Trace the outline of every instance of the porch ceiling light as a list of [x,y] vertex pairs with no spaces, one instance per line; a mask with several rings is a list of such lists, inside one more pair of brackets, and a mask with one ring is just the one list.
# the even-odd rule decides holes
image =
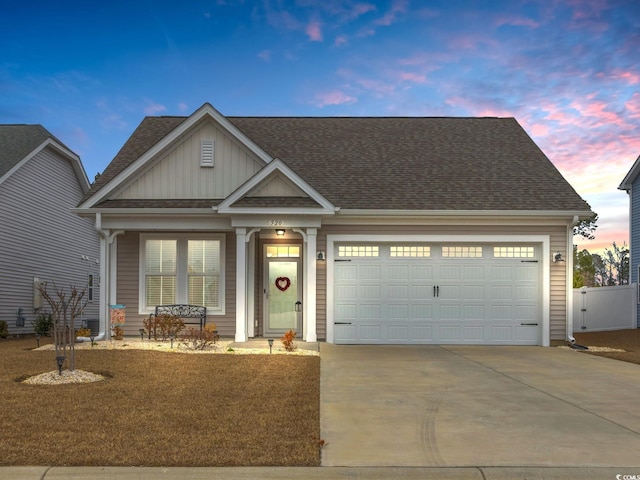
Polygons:
[[284,236],[285,232],[285,229],[276,229],[275,231],[277,236]]

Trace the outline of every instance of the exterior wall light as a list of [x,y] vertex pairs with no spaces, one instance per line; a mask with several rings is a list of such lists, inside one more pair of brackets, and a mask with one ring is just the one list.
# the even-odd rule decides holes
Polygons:
[[284,236],[285,234],[285,229],[276,229],[275,231],[277,236]]

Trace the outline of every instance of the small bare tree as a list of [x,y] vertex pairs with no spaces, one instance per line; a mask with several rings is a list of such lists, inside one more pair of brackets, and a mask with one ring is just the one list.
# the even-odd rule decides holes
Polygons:
[[80,316],[87,304],[88,300],[84,299],[87,289],[78,290],[76,286],[71,285],[69,294],[62,288],[57,287],[53,282],[53,293],[47,292],[47,285],[44,281],[38,288],[42,296],[50,306],[52,312],[53,322],[53,332],[56,357],[65,358],[69,355],[69,371],[75,370],[75,332],[74,328],[76,318]]

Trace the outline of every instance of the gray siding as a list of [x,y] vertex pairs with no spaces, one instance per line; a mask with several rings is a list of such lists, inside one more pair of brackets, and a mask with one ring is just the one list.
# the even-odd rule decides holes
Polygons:
[[[8,321],[10,334],[32,333],[36,313],[33,308],[33,276],[68,290],[71,284],[79,288],[85,288],[89,273],[94,275],[94,301],[88,304],[81,319],[97,319],[99,314],[99,290],[98,286],[99,266],[96,261],[99,257],[99,239],[91,220],[81,218],[71,212],[83,197],[83,192],[70,162],[60,156],[52,149],[46,148],[27,162],[0,186],[0,319]],[[16,328],[16,313],[20,307],[26,319],[24,328]],[[50,310],[44,301],[43,310]],[[82,255],[88,256],[90,260],[83,260]]]

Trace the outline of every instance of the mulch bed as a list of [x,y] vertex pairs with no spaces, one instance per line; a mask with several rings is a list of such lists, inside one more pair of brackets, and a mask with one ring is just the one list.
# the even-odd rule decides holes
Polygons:
[[630,330],[624,330],[601,332],[574,333],[577,344],[588,346],[610,347],[625,350],[624,352],[584,352],[591,354],[632,363],[640,364],[640,329],[634,329]]
[[316,466],[320,464],[319,391],[320,359],[316,356],[256,355],[198,355],[135,350],[76,350],[76,368],[104,375],[108,379],[94,383],[59,385],[29,385],[19,382],[27,377],[56,369],[53,351],[33,351],[37,343],[33,337],[24,338],[0,341],[0,422],[1,442],[0,465],[103,466]]

